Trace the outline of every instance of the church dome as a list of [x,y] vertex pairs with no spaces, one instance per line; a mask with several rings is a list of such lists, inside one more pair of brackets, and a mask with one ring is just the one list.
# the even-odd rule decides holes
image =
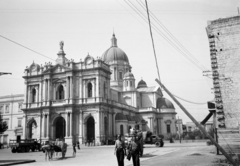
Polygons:
[[124,78],[134,78],[134,75],[130,72],[128,72],[124,74]]
[[175,109],[174,106],[171,101],[165,98],[158,98],[157,101],[157,108],[160,109]]
[[146,88],[147,86],[146,82],[142,80],[140,80],[138,84],[137,88]]
[[111,40],[112,44],[112,46],[104,52],[102,56],[102,60],[107,63],[114,61],[123,61],[127,63],[129,63],[128,57],[127,57],[126,53],[119,48],[118,49],[117,43],[117,39],[115,38],[115,34],[113,34],[113,36]]

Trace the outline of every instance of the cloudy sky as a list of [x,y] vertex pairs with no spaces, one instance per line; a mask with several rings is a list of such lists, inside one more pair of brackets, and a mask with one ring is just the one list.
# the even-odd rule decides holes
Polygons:
[[[64,40],[64,50],[68,59],[73,59],[77,62],[86,57],[88,53],[94,57],[100,57],[106,49],[111,46],[110,40],[114,30],[118,43],[118,47],[122,49],[128,57],[137,83],[141,78],[147,82],[148,86],[157,86],[155,80],[157,73],[148,25],[146,21],[146,12],[144,8],[145,0],[70,0],[0,0],[0,72],[10,72],[13,74],[0,76],[0,96],[24,93],[24,82],[22,78],[26,66],[30,66],[33,62],[40,64],[47,62],[55,63],[59,49],[59,41]],[[155,45],[161,80],[166,87],[174,94],[190,102],[180,101],[197,120],[201,121],[208,113],[206,104],[201,104],[213,99],[212,86],[212,79],[203,76],[203,70],[210,70],[210,58],[208,41],[205,29],[209,20],[214,20],[220,18],[234,16],[238,14],[237,8],[240,4],[240,0],[148,0],[148,6],[152,14],[151,20],[153,28],[153,34]],[[178,117],[183,119],[184,123],[190,121],[184,113],[174,103]],[[41,54],[38,54],[16,44],[20,44]],[[165,92],[163,97],[170,98]]]

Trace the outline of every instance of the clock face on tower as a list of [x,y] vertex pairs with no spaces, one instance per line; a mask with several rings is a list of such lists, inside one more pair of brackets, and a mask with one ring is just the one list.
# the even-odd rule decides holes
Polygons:
[[87,65],[88,63],[88,65],[92,63],[92,58],[87,58],[86,63]]

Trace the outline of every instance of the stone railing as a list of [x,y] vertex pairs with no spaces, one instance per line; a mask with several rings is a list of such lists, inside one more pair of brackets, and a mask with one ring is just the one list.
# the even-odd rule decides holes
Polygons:
[[140,107],[139,112],[150,112],[154,111],[155,112],[159,112],[156,108],[152,107],[144,107],[146,108],[141,108]]
[[[132,106],[120,103],[113,100],[111,100],[101,97],[92,97],[90,98],[84,98],[72,99],[56,100],[50,101],[46,101],[35,103],[23,103],[23,107],[21,108],[26,109],[35,108],[47,106],[56,106],[70,104],[70,101],[72,101],[71,104],[87,104],[100,103],[104,103],[115,106],[122,108],[129,109],[127,110],[137,111],[137,108],[136,108]],[[150,109],[155,109],[153,108],[152,108]]]

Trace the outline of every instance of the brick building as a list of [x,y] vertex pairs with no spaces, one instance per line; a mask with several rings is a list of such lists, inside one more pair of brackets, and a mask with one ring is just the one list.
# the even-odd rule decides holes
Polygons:
[[213,80],[216,106],[215,123],[217,130],[218,137],[217,138],[220,145],[224,148],[227,153],[240,153],[239,147],[239,141],[240,137],[239,133],[240,109],[240,15],[237,16],[217,19],[218,20],[209,21],[206,29],[209,41],[212,70]]
[[206,29],[209,40],[213,79],[215,98],[217,109],[217,119],[218,127],[223,128],[237,128],[239,124],[238,122],[240,119],[240,57],[240,16],[238,16],[216,19],[218,20],[209,21]]

